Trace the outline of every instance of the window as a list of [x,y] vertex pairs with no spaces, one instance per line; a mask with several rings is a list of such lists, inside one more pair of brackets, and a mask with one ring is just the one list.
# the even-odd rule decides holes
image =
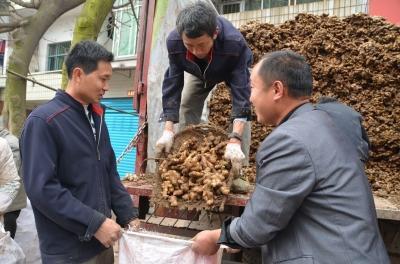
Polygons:
[[245,10],[257,10],[261,9],[262,4],[262,0],[246,0],[245,3]]
[[117,0],[115,6],[124,6],[114,12],[115,22],[115,26],[113,40],[113,52],[117,58],[132,56],[136,54],[137,43],[138,33],[138,24],[135,18],[139,19],[139,15],[141,7],[141,1],[134,1],[134,8],[135,12],[134,14],[128,0]]
[[222,0],[222,2],[220,5],[220,10],[221,14],[239,13],[240,12],[244,11],[244,1],[238,1]]
[[64,60],[65,56],[67,55],[70,48],[70,46],[71,42],[69,41],[67,42],[63,42],[51,44],[48,45],[48,58],[47,69],[48,71],[61,70]]
[[239,12],[255,10],[265,9],[277,7],[281,7],[298,4],[302,4],[323,1],[321,0],[247,0],[243,1],[227,0],[220,0],[215,3],[219,3],[220,11],[223,14],[235,13]]
[[296,4],[302,4],[316,2],[323,1],[321,0],[296,0]]
[[240,3],[233,3],[231,4],[223,4],[222,7],[222,14],[236,13],[240,12]]
[[277,7],[288,6],[289,4],[289,0],[264,0],[263,3],[263,7],[264,9]]
[[268,8],[281,7],[290,5],[294,5],[308,3],[321,1],[323,0],[263,0],[263,8]]

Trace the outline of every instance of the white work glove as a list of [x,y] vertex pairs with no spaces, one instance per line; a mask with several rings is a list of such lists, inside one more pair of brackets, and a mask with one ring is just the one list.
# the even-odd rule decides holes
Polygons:
[[245,156],[243,152],[242,153],[241,145],[237,143],[228,143],[225,150],[224,158],[231,161],[232,166],[235,172],[234,174],[239,174],[242,166],[243,160],[244,162]]
[[159,156],[163,153],[163,152],[168,153],[172,150],[171,149],[173,142],[174,134],[172,131],[168,130],[164,130],[162,135],[158,140],[156,143],[156,155]]
[[245,156],[243,152],[242,153],[241,145],[237,143],[228,143],[225,150],[224,158],[233,162],[238,162],[242,163],[245,158]]

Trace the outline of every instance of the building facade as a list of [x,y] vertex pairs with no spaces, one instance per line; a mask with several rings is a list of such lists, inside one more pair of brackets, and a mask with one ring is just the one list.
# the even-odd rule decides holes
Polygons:
[[[128,0],[117,0],[114,6],[121,6],[121,8],[114,10],[106,19],[101,29],[97,41],[106,48],[114,53],[115,58],[112,63],[113,73],[110,83],[110,89],[105,95],[102,103],[120,111],[106,108],[106,121],[109,128],[111,140],[116,156],[120,156],[125,148],[136,133],[138,128],[138,119],[133,107],[133,97],[132,90],[134,74],[136,64],[137,26],[137,21],[135,17],[139,17],[141,1],[136,1],[134,14]],[[64,59],[70,48],[76,19],[84,6],[82,5],[62,15],[55,21],[42,37],[37,47],[30,64],[30,73],[27,77],[38,82],[38,83],[27,81],[27,114],[36,107],[46,102],[54,97],[55,92],[38,84],[39,82],[56,89],[61,88],[62,70]],[[12,40],[8,34],[0,34],[0,96],[4,96],[4,91],[6,80],[6,67],[8,58],[12,52],[11,48]],[[134,171],[136,153],[133,151],[123,158],[117,166],[121,177]]]

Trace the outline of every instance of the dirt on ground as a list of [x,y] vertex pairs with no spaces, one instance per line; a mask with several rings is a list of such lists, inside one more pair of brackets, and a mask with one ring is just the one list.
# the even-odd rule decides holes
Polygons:
[[[364,119],[363,123],[365,127],[371,143],[370,159],[366,166],[366,170],[373,192],[378,196],[400,195],[400,59],[400,27],[387,23],[383,18],[374,18],[364,14],[355,15],[342,19],[325,15],[318,16],[307,14],[300,14],[294,20],[290,20],[278,26],[265,23],[251,22],[241,27],[240,30],[254,54],[254,63],[260,60],[262,56],[268,52],[285,49],[290,49],[305,56],[312,68],[314,80],[314,91],[313,102],[322,96],[328,96],[336,98],[341,102],[352,107],[362,115]],[[223,128],[228,128],[231,109],[227,106],[231,104],[230,94],[225,84],[220,84],[215,91],[209,104],[210,108],[210,122]],[[250,152],[250,167],[246,169],[250,179],[254,181],[255,175],[254,157],[259,144],[268,135],[272,128],[265,127],[252,120],[252,142]]]

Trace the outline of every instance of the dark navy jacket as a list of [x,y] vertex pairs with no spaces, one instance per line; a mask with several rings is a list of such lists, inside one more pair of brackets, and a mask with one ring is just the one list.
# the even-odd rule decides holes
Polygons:
[[93,257],[106,249],[93,235],[104,221],[106,217],[111,218],[111,210],[116,214],[118,224],[124,225],[137,216],[137,209],[133,208],[132,200],[121,183],[116,167],[115,155],[112,149],[106,124],[104,122],[103,108],[99,105],[89,105],[92,110],[97,134],[95,139],[91,126],[82,105],[65,92],[59,90],[52,100],[36,109],[30,114],[25,123],[21,138],[21,151],[25,186],[27,194],[32,204],[38,232],[43,263],[80,263]]
[[211,61],[210,62],[203,74],[197,64],[191,60],[184,45],[181,37],[176,29],[170,33],[167,39],[167,46],[169,58],[169,67],[165,74],[162,89],[163,112],[160,121],[168,121],[179,122],[179,111],[182,91],[184,83],[184,71],[185,71],[199,78],[205,82],[205,89],[210,89],[215,85],[221,82],[225,82],[230,88],[232,96],[233,107],[232,112],[232,118],[247,118],[249,121],[251,117],[251,111],[249,99],[250,95],[249,68],[252,63],[252,54],[240,32],[227,20],[222,17],[218,17],[217,24],[219,32],[213,46]]

